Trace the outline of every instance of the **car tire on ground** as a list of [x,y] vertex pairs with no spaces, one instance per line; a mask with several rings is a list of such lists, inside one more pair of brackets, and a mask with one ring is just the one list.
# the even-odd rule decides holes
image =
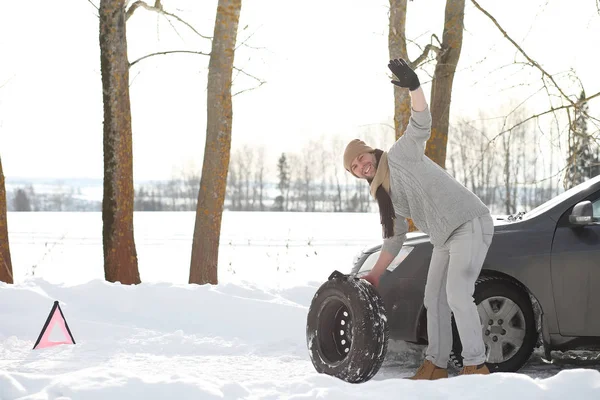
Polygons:
[[[491,372],[516,372],[528,361],[536,345],[538,336],[532,304],[530,299],[524,288],[509,279],[498,277],[480,277],[476,282],[474,296],[481,322],[487,358],[486,363]],[[463,367],[462,346],[454,317],[452,315],[453,346],[450,358],[458,369]]]
[[379,370],[385,357],[389,335],[388,323],[382,299],[371,284],[362,279],[347,276],[335,271],[317,291],[311,303],[307,318],[306,335],[307,345],[313,365],[318,372],[330,375],[351,383],[360,383],[370,380]]

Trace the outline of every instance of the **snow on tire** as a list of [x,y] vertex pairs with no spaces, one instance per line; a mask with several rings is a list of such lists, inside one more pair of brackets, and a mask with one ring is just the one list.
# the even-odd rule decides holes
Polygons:
[[317,291],[311,303],[307,317],[306,336],[307,344],[312,363],[318,372],[330,375],[351,383],[358,383],[370,380],[379,370],[385,357],[389,335],[387,319],[382,299],[371,284],[362,279],[347,276],[335,271]]

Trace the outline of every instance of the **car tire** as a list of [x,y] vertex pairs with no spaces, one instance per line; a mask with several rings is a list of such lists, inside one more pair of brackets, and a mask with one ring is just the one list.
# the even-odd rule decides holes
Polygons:
[[317,372],[333,376],[351,383],[360,383],[370,380],[379,370],[385,357],[389,335],[389,330],[383,301],[373,286],[365,280],[344,275],[336,271],[330,277],[317,291],[312,301],[307,315],[306,338],[310,357]]
[[[520,285],[508,279],[497,277],[481,277],[476,281],[474,295],[475,303],[478,307],[486,349],[486,364],[491,372],[516,372],[528,361],[536,345],[538,336],[532,304],[526,290]],[[463,368],[462,346],[454,317],[452,315],[453,348],[451,352],[450,359],[457,368]],[[514,306],[519,307],[509,321],[503,321],[494,314],[488,321],[484,320],[488,314],[483,310],[485,305],[500,314],[505,306],[507,311]],[[489,321],[493,322],[490,326]]]

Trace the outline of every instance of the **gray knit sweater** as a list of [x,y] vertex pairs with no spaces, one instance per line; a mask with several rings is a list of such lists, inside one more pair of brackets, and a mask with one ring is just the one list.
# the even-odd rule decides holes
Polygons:
[[429,234],[431,243],[435,246],[443,245],[455,229],[466,222],[490,212],[488,208],[480,199],[424,154],[426,143],[431,133],[431,115],[428,105],[425,110],[418,112],[413,109],[406,131],[391,147],[388,152],[388,161],[390,172],[390,194],[396,214],[394,236],[383,240],[383,249],[395,256],[399,253],[405,240],[408,229],[406,218],[411,218],[418,229],[423,232]]

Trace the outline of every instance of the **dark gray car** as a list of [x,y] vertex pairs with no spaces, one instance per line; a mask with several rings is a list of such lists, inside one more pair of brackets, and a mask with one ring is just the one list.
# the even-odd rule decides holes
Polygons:
[[[547,360],[552,350],[600,349],[600,223],[600,175],[567,191],[528,212],[507,216],[495,216],[495,235],[476,286],[474,297],[480,317],[487,353],[487,363],[491,371],[517,371],[530,357],[535,347],[543,346]],[[428,236],[414,231],[408,237],[401,252],[381,278],[378,290],[384,302],[388,320],[390,338],[420,344],[427,344],[426,311],[423,304],[424,290],[432,249]],[[352,273],[360,277],[371,269],[379,254],[380,245],[363,252],[356,257]],[[462,365],[460,339],[453,319],[454,344],[451,358],[457,367]]]

